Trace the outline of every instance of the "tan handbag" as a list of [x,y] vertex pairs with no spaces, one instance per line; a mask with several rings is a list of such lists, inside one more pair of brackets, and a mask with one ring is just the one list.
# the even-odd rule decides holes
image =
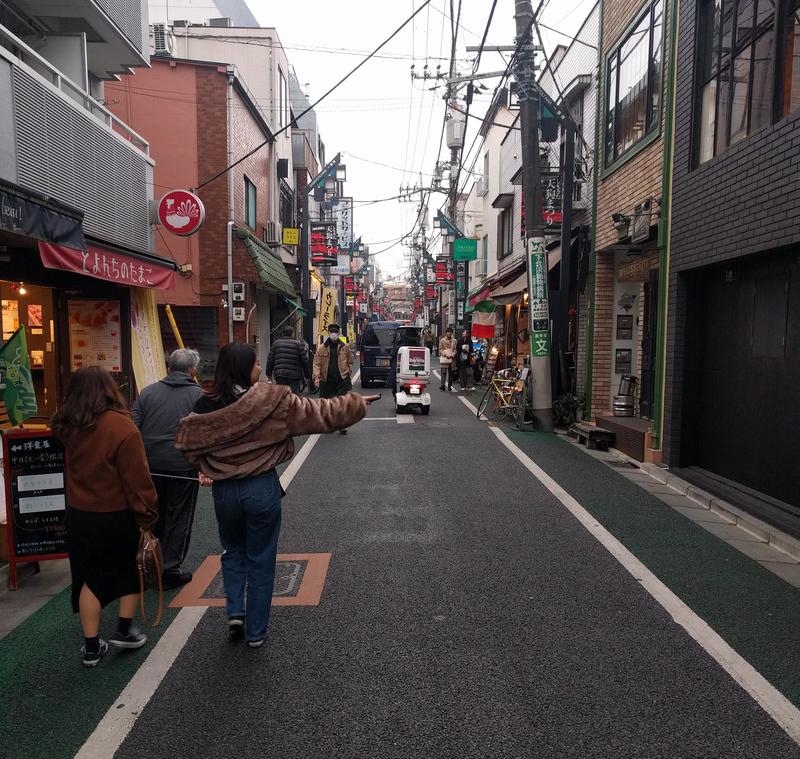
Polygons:
[[[163,613],[163,585],[162,581],[163,563],[160,543],[150,530],[140,530],[140,537],[137,555],[137,565],[140,587],[140,600],[141,614],[143,622],[152,626],[156,626],[160,623]],[[153,622],[149,624],[145,608],[145,588],[152,588],[158,591],[157,611]]]

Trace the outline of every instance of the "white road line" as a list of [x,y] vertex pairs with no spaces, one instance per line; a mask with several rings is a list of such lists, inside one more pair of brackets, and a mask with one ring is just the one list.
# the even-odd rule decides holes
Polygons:
[[649,570],[618,540],[554,480],[530,459],[519,447],[514,444],[500,428],[490,427],[497,438],[619,562],[642,586],[689,634],[774,720],[796,743],[800,744],[800,711],[717,633]]
[[397,415],[396,418],[398,424],[414,424],[414,415]]
[[377,421],[396,421],[397,417],[366,417],[361,420],[362,422]]
[[[142,665],[112,705],[76,755],[76,759],[111,759],[127,736],[142,711],[150,700],[207,610],[207,607],[185,607],[178,614],[149,654]],[[316,434],[310,436],[279,479],[286,490],[322,435]]]
[[360,377],[361,372],[360,368],[352,378],[352,381],[351,381],[354,386]]
[[76,755],[76,759],[110,759],[119,748],[137,719],[181,651],[206,611],[206,607],[187,607],[181,610],[142,665]]
[[437,379],[441,380],[441,374],[435,370],[432,371],[432,372]]
[[[472,404],[469,400],[462,396],[459,396],[459,400],[461,400],[468,409],[477,417],[478,411],[477,407]],[[485,421],[487,422],[491,420],[484,415],[480,415],[482,416],[478,417],[480,421]]]

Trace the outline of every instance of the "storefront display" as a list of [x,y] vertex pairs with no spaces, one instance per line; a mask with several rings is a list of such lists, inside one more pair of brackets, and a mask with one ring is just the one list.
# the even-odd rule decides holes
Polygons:
[[120,372],[122,368],[122,355],[120,319],[120,301],[70,300],[68,304],[70,347],[70,365],[73,372],[85,366],[98,366],[112,373]]

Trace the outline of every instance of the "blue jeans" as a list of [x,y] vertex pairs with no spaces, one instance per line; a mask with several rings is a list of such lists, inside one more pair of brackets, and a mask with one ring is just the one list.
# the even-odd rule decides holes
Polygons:
[[268,628],[276,564],[277,546],[281,522],[281,491],[278,476],[274,470],[254,477],[216,481],[213,485],[213,495],[221,542],[224,549],[222,557],[222,568],[228,618],[245,616],[246,638],[256,640],[264,637]]

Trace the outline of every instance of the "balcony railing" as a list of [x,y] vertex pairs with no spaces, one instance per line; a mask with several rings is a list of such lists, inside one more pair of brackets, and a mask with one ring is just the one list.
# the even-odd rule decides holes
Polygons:
[[4,26],[0,24],[0,55],[14,65],[35,73],[79,105],[86,111],[146,155],[149,155],[149,143],[108,110],[85,90],[62,73],[33,49]]

